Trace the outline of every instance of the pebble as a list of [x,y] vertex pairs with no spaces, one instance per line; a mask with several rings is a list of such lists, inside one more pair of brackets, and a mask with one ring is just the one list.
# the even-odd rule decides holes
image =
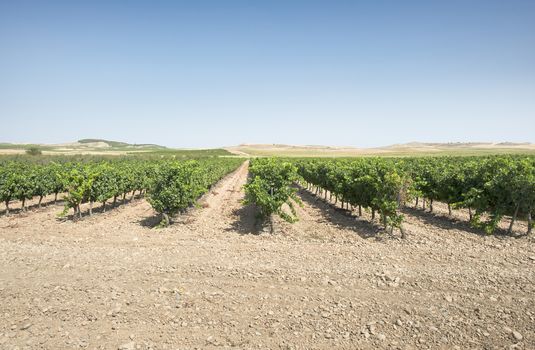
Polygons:
[[31,323],[27,323],[25,324],[19,329],[24,330],[25,330],[31,327],[32,325]]
[[396,321],[396,325],[401,326],[403,326],[403,322],[399,319]]
[[109,312],[108,311],[108,315],[114,317],[118,315],[121,311],[121,307],[118,303],[118,305],[116,305],[116,307]]
[[514,338],[519,341],[521,341],[523,338],[522,334],[516,331],[513,331],[512,333]]
[[135,342],[132,341],[132,342],[125,343],[119,346],[118,349],[119,350],[135,350]]

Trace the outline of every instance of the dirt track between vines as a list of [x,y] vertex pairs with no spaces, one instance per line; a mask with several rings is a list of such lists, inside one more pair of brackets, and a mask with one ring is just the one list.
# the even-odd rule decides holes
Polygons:
[[304,207],[298,208],[299,222],[290,224],[275,220],[275,234],[265,233],[256,222],[254,208],[241,204],[248,169],[245,165],[219,183],[196,207],[167,229],[152,229],[155,213],[144,199],[138,199],[114,209],[76,222],[56,218],[61,206],[49,205],[41,209],[0,218],[0,349],[203,349],[207,348],[320,349],[501,349],[506,348],[535,349],[535,243],[532,239],[480,235],[449,219],[415,210],[407,211],[408,240],[379,233],[369,221],[356,219],[301,190]]

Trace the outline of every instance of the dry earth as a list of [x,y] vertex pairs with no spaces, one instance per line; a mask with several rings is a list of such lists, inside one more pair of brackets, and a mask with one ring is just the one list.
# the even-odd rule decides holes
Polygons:
[[411,143],[391,145],[391,146],[368,148],[357,148],[349,146],[345,147],[310,145],[259,144],[244,144],[225,148],[230,152],[242,156],[274,156],[297,157],[348,157],[371,156],[425,156],[448,155],[454,156],[467,155],[514,154],[535,154],[535,144],[529,143],[512,143],[508,142],[498,143],[431,143],[411,142]]
[[535,349],[535,243],[532,239],[481,235],[466,229],[462,222],[413,210],[407,210],[407,228],[411,236],[405,240],[379,233],[376,226],[352,216],[301,190],[303,207],[298,209],[300,221],[291,225],[275,219],[275,234],[267,234],[256,221],[254,208],[241,205],[248,170],[245,165],[219,183],[201,202],[200,206],[177,220],[171,227],[159,230],[149,228],[155,223],[154,212],[145,200],[137,199],[105,213],[100,213],[77,222],[56,218],[61,206],[51,205],[0,219],[0,349],[158,349],[253,348],[276,349],[481,349]]

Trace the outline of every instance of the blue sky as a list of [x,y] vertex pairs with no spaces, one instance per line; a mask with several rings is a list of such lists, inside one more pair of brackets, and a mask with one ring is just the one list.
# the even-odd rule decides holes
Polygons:
[[85,138],[103,138],[138,143],[157,143],[174,147],[213,147],[246,143],[271,143],[376,146],[415,141],[535,141],[535,1],[385,1],[30,1],[0,1],[0,141],[56,143]]

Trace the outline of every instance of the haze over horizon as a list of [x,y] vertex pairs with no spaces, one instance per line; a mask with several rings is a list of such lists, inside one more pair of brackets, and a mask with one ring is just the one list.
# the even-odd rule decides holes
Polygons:
[[303,1],[255,3],[244,1],[154,1],[96,1],[87,3],[64,1],[21,1],[0,3],[0,142],[64,143],[86,138],[95,138],[187,148],[231,146],[246,143],[375,147],[411,142],[535,142],[535,1],[502,1],[394,2],[385,0],[372,2],[340,1]]

